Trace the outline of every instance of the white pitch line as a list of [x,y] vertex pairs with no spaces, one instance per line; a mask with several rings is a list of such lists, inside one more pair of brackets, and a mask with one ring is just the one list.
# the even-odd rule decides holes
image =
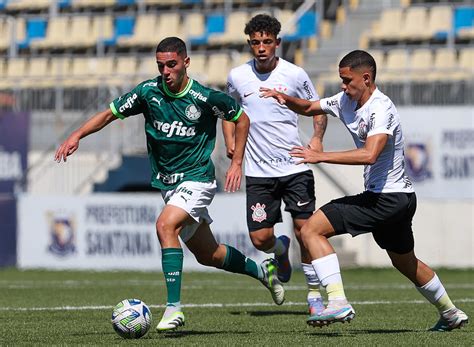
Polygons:
[[[109,310],[113,309],[113,306],[101,305],[99,306],[70,306],[48,307],[0,307],[0,311],[57,311],[72,311],[95,310]],[[183,307],[188,308],[228,308],[251,307],[266,307],[275,306],[275,304],[264,302],[266,303],[260,303],[228,303],[183,304]],[[425,300],[388,301],[385,300],[378,300],[374,301],[351,301],[351,304],[358,305],[381,305],[404,304],[428,304]],[[307,302],[285,302],[283,306],[306,306]],[[469,303],[474,302],[474,298],[462,298],[453,300],[458,303]],[[153,304],[147,305],[151,308],[165,308],[165,305],[160,305]]]
[[[162,287],[166,283],[162,280],[139,280],[109,281],[77,280],[70,280],[60,281],[58,280],[43,282],[25,280],[19,281],[0,280],[0,288],[15,289],[42,288],[77,288],[90,286],[99,287],[109,287],[116,286],[118,282],[122,285],[133,286],[141,286],[145,285]],[[378,283],[376,284],[345,284],[344,288],[350,290],[373,290],[384,289],[411,290],[415,287],[409,283]],[[218,290],[226,290],[240,288],[238,284],[229,286],[228,282],[220,281],[195,280],[183,285],[182,289],[202,289],[207,285],[219,286]],[[455,283],[444,285],[448,289],[474,289],[474,283]],[[307,290],[307,285],[287,285],[284,290],[291,291]]]

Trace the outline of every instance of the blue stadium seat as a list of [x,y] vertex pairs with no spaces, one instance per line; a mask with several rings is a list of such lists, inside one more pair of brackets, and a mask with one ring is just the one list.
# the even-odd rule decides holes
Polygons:
[[116,0],[116,5],[121,6],[127,6],[135,4],[135,0]]
[[190,41],[191,45],[204,45],[208,43],[209,35],[214,34],[221,34],[225,32],[225,18],[223,14],[217,13],[207,15],[206,22],[205,34],[199,37],[193,36],[195,37],[190,37]]
[[216,34],[225,32],[225,17],[223,14],[219,14],[215,13],[208,16],[207,19],[206,26],[206,30],[207,34],[212,34],[216,33]]
[[58,3],[59,8],[65,8],[70,7],[71,3],[71,0],[58,0],[57,5]]
[[25,48],[29,47],[30,40],[35,38],[40,39],[45,38],[46,34],[46,30],[47,22],[44,18],[33,18],[27,20],[26,27],[26,36],[24,41],[18,43],[18,48]]
[[317,21],[316,12],[308,11],[301,16],[296,24],[296,32],[290,35],[286,35],[282,38],[286,41],[294,41],[311,37],[317,35]]
[[466,28],[473,27],[474,23],[474,8],[472,7],[459,7],[455,9],[454,20],[454,29],[455,35],[458,35],[459,30],[463,28]]
[[132,36],[135,24],[135,18],[132,16],[121,16],[116,18],[115,19],[115,27],[114,36],[113,38],[108,40],[104,40],[104,45],[108,46],[112,46],[116,44],[117,38],[121,36]]

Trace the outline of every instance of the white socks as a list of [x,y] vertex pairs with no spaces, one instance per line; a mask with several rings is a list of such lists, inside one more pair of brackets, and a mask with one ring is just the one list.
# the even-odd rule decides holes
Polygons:
[[340,272],[340,268],[337,256],[335,253],[333,253],[324,257],[311,261],[317,276],[325,288],[328,295],[328,301],[338,300],[336,301],[346,300],[346,298],[342,282],[342,278]]
[[334,252],[331,254],[323,257],[312,261],[312,265],[314,268],[316,274],[323,286],[325,287],[329,284],[338,283],[342,283],[342,278],[340,274],[340,268],[337,256]]
[[415,287],[431,304],[435,305],[439,312],[441,313],[451,309],[455,307],[451,301],[444,287],[435,272],[433,278],[429,282],[424,285],[420,287]]
[[308,300],[312,298],[316,299],[321,297],[320,288],[320,284],[321,284],[312,265],[310,264],[302,263],[302,267],[305,275],[308,287],[308,291],[307,298]]

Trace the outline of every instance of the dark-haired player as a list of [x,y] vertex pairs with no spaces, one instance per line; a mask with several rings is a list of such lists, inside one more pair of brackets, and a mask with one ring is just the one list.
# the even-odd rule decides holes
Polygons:
[[414,241],[412,229],[412,221],[416,208],[416,196],[409,178],[405,175],[404,160],[404,142],[398,112],[391,100],[378,89],[375,84],[376,64],[372,56],[365,51],[357,50],[347,54],[339,63],[339,74],[342,81],[342,93],[313,102],[286,95],[270,89],[262,89],[262,96],[276,98],[280,104],[284,104],[299,114],[310,116],[317,114],[328,113],[340,119],[352,135],[357,148],[352,150],[337,152],[328,152],[297,146],[290,153],[293,157],[302,158],[301,163],[318,163],[323,162],[336,164],[365,165],[364,171],[365,191],[358,195],[336,199],[321,207],[302,228],[302,238],[312,257],[312,264],[323,285],[327,290],[329,302],[325,310],[308,318],[308,324],[318,326],[340,321],[348,321],[354,317],[355,311],[348,302],[344,292],[337,255],[328,240],[331,236],[348,233],[354,236],[370,232],[379,246],[386,250],[394,266],[414,284],[419,292],[439,310],[440,320],[430,330],[439,331],[446,331],[461,327],[468,322],[468,316],[452,303],[444,287],[433,270],[417,258],[414,252]]
[[282,304],[284,300],[284,290],[277,278],[276,267],[270,259],[259,265],[231,246],[217,243],[209,227],[212,220],[207,210],[216,192],[215,172],[211,157],[215,144],[217,118],[221,118],[235,123],[236,129],[235,154],[226,175],[225,190],[233,192],[240,188],[241,168],[249,124],[248,117],[234,100],[224,93],[207,88],[188,77],[187,72],[190,61],[183,40],[170,36],[159,43],[156,50],[156,60],[160,76],[142,82],[131,91],[114,100],[108,109],[95,115],[69,136],[56,152],[55,159],[59,162],[76,151],[82,138],[101,129],[118,118],[124,118],[143,113],[145,120],[145,129],[148,153],[152,171],[152,186],[159,189],[166,204],[156,222],[156,229],[162,252],[162,264],[167,290],[167,306],[163,316],[157,327],[159,331],[171,330],[184,325],[184,316],[180,301],[183,260],[183,254],[178,235],[201,264],[251,276],[261,281],[270,291],[276,304]]
[[[294,232],[300,245],[302,266],[306,277],[309,291],[307,297],[310,313],[314,314],[324,308],[319,290],[320,284],[312,266],[309,254],[301,241],[300,232],[302,226],[315,211],[314,176],[308,165],[296,165],[295,160],[288,154],[292,147],[301,145],[298,130],[298,116],[291,110],[272,101],[259,98],[259,90],[262,86],[284,92],[290,95],[313,101],[319,98],[310,79],[303,69],[277,56],[276,51],[282,40],[278,37],[281,27],[280,22],[274,17],[264,14],[258,14],[247,23],[244,31],[248,38],[248,43],[254,58],[246,63],[231,70],[228,76],[228,93],[240,103],[250,119],[250,126],[245,155],[246,192],[247,196],[247,224],[252,242],[256,248],[267,253],[274,253],[278,264],[278,275],[281,282],[288,282],[291,275],[291,266],[288,255],[290,240],[286,235],[274,237],[274,225],[282,221],[281,202],[285,202],[285,209],[292,215]],[[314,134],[309,145],[322,150],[322,139],[326,126],[327,116],[314,116]],[[223,126],[228,156],[232,157],[235,145],[234,137],[235,125],[229,122],[223,122]]]

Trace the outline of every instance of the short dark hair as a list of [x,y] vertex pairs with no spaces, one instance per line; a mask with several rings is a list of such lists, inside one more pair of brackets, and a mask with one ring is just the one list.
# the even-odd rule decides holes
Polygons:
[[264,32],[268,34],[272,34],[277,37],[281,29],[281,24],[276,18],[271,16],[267,14],[259,14],[250,19],[250,20],[246,25],[244,31],[245,35],[250,35],[258,32],[262,33]]
[[365,67],[369,69],[372,73],[372,81],[375,81],[376,75],[376,63],[374,59],[368,52],[361,50],[354,50],[343,57],[339,63],[339,68],[348,67],[352,69],[356,69],[361,67]]
[[177,37],[168,37],[164,39],[157,45],[156,52],[156,53],[161,52],[175,52],[179,55],[182,55],[187,56],[187,51],[186,46],[184,41]]

